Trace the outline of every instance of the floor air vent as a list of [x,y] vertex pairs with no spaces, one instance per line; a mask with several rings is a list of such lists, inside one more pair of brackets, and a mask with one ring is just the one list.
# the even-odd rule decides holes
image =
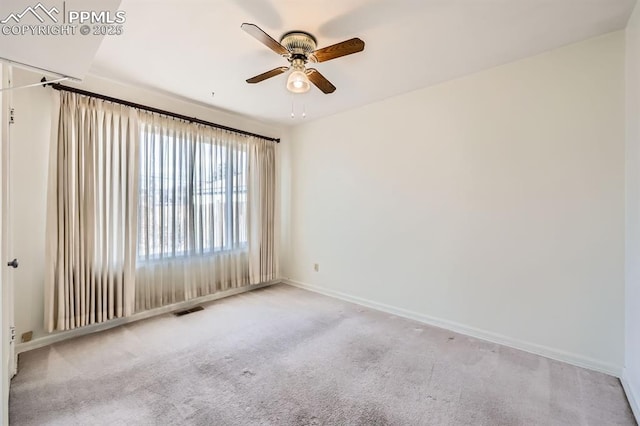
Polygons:
[[191,308],[175,312],[174,313],[175,316],[181,316],[195,312],[204,310],[205,309],[201,306],[198,306]]

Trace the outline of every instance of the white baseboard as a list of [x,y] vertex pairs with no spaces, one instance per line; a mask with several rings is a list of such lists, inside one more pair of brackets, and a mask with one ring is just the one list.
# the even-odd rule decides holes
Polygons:
[[343,293],[334,290],[289,279],[284,279],[283,282],[290,285],[322,294],[402,317],[410,319],[472,337],[492,342],[552,359],[618,377],[622,375],[622,367],[588,357],[513,338],[488,331],[479,329],[444,319],[434,317]]
[[246,286],[224,291],[178,303],[153,309],[127,317],[119,318],[66,331],[56,332],[33,340],[25,343],[20,343],[16,345],[16,356],[20,353],[46,346],[69,339],[113,328],[122,325],[179,310],[188,308],[196,305],[247,292],[272,285],[280,283],[282,280],[275,280],[270,282]]
[[620,379],[620,380],[626,395],[627,399],[635,417],[637,422],[640,423],[640,390],[637,383],[634,387],[634,382],[628,376],[628,372],[625,368]]

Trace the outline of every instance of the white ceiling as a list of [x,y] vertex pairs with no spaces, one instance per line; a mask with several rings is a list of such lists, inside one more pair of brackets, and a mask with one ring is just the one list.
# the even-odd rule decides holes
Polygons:
[[[93,74],[158,90],[248,116],[289,125],[299,124],[303,103],[310,120],[509,62],[594,36],[624,28],[636,0],[252,0],[219,0],[145,1],[123,0],[120,9],[127,13],[124,35],[105,37],[91,68]],[[255,23],[277,40],[287,31],[302,30],[315,34],[320,48],[354,37],[359,37],[367,43],[364,52],[313,65],[338,88],[333,94],[325,95],[315,88],[305,95],[291,95],[285,88],[287,73],[252,86],[244,82],[247,78],[279,66],[287,65],[286,61],[240,29],[242,22]],[[294,121],[290,118],[292,98],[298,115]]]

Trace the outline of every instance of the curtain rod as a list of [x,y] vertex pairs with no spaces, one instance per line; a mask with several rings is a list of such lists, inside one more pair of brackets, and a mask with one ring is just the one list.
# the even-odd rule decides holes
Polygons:
[[191,117],[152,107],[124,100],[88,91],[67,86],[57,83],[47,83],[43,77],[42,81],[43,85],[52,87],[53,89],[61,91],[66,91],[92,97],[124,105],[138,109],[144,110],[163,115],[176,118],[190,122],[196,123],[241,134],[260,138],[278,143],[280,142],[280,138],[273,138],[230,127],[207,121],[193,117]]

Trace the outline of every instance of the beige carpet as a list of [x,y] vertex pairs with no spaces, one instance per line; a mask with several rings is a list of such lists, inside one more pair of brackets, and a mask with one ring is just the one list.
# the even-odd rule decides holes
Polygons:
[[528,425],[631,425],[635,423],[618,380],[612,377],[368,309],[284,285],[279,285],[207,304],[205,310],[181,317],[166,315],[22,354],[19,361],[19,373],[12,381],[10,400],[10,421],[12,425]]

